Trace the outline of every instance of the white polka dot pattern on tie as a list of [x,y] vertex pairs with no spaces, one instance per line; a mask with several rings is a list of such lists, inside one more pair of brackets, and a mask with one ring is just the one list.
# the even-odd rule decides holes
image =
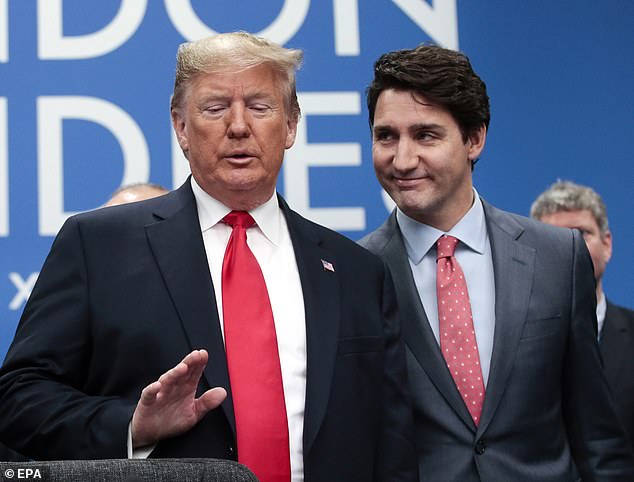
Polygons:
[[462,270],[454,255],[459,240],[453,236],[443,235],[437,241],[437,277],[436,281],[440,332],[440,344],[441,350],[453,379],[476,425],[479,423],[484,397],[484,386],[473,322],[467,287]]

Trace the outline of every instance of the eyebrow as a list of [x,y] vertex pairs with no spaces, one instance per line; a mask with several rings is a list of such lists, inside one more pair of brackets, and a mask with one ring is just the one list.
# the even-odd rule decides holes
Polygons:
[[[207,93],[198,99],[198,104],[204,104],[211,101],[230,101],[234,96],[226,92],[220,91],[213,91]],[[244,96],[244,100],[248,102],[266,100],[272,102],[275,100],[275,97],[266,92],[256,91],[252,93]]]
[[[408,130],[412,131],[427,130],[440,130],[444,131],[446,129],[442,125],[434,123],[416,123],[408,126]],[[395,128],[390,124],[375,124],[373,128],[373,132],[375,131],[388,130],[392,130]]]
[[204,104],[211,101],[223,101],[227,100],[231,98],[231,96],[225,93],[219,91],[214,92],[209,92],[202,96],[197,99],[197,104]]

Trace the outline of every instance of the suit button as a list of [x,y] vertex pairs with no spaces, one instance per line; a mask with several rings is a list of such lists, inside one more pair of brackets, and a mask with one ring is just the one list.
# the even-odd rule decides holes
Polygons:
[[235,451],[233,447],[234,446],[229,445],[227,449],[227,454],[229,459],[231,459],[235,460]]
[[485,453],[486,447],[483,441],[482,440],[478,440],[476,443],[475,448],[475,452],[479,455],[481,455]]

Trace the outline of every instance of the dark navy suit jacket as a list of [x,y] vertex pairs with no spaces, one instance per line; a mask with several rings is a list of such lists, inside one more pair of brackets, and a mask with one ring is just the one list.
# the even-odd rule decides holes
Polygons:
[[[158,457],[199,457],[236,458],[234,417],[223,340],[195,202],[189,181],[180,188],[166,196],[142,202],[89,212],[70,218],[58,234],[23,314],[0,374],[0,440],[34,459],[126,458],[127,428],[142,388],[179,362],[191,349],[205,349],[211,354],[199,391],[220,385],[229,391],[228,399],[190,431],[178,437],[160,442],[152,455]],[[351,241],[301,217],[280,200],[294,248],[304,296],[307,339],[307,378],[303,444],[306,481],[417,480],[403,343],[400,338],[393,283],[383,261]],[[332,264],[335,272],[324,268],[322,259]]]
[[634,311],[614,304],[607,300],[607,307],[601,339],[600,348],[604,365],[604,371],[615,401],[617,413],[632,443],[634,443]]

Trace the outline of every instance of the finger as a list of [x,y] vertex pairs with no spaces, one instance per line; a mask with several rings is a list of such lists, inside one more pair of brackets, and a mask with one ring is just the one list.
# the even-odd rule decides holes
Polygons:
[[164,384],[166,389],[170,388],[174,385],[180,382],[186,375],[189,370],[189,366],[182,362],[177,365],[166,372],[160,376],[159,381]]
[[208,356],[207,350],[194,350],[188,354],[181,362],[186,364],[192,366],[200,364],[206,364]]
[[194,350],[183,359],[181,363],[187,366],[187,372],[181,375],[178,381],[186,385],[188,389],[195,388],[197,386],[207,361],[208,357],[207,352],[203,350]]
[[[207,352],[203,350],[194,350],[184,357],[182,361],[162,375],[158,380],[164,383],[174,383],[178,381],[182,381],[183,377],[194,367],[201,363],[206,364]],[[203,351],[204,355],[199,352]]]
[[208,357],[207,353],[203,349],[197,353],[197,355],[188,366],[189,368],[187,375],[187,383],[193,386],[197,386],[207,363]]
[[207,352],[194,350],[190,353],[177,365],[162,375],[159,380],[162,384],[161,396],[169,397],[174,396],[178,392],[184,394],[191,392],[193,394],[197,387],[208,358]]
[[161,389],[161,383],[158,381],[156,381],[144,388],[141,394],[140,401],[143,405],[152,405],[157,400],[157,396]]

